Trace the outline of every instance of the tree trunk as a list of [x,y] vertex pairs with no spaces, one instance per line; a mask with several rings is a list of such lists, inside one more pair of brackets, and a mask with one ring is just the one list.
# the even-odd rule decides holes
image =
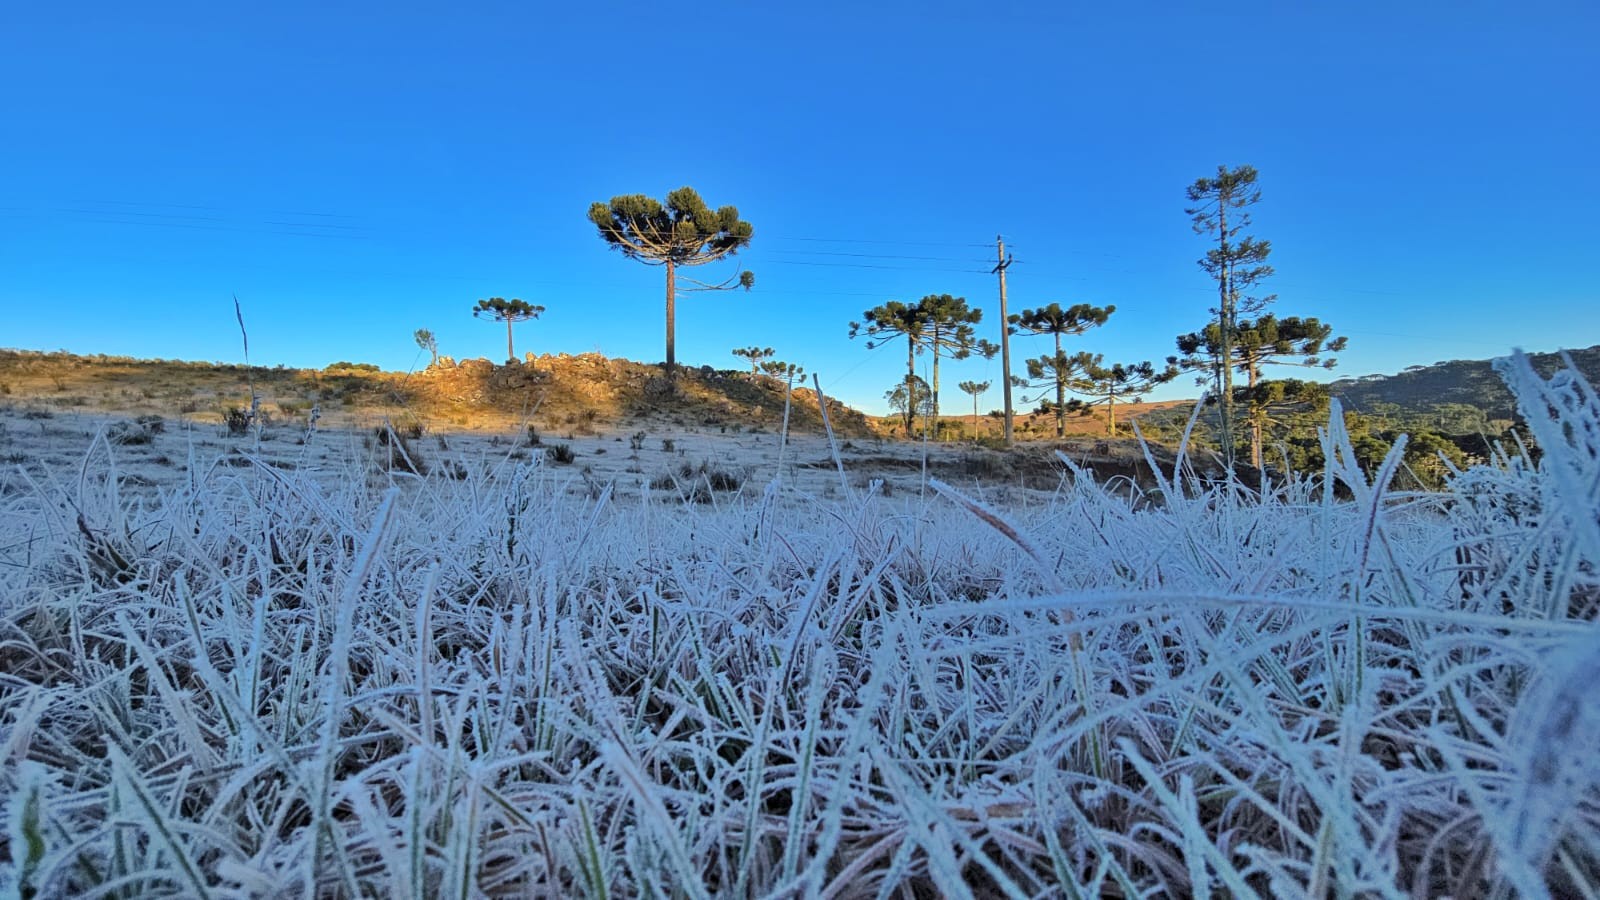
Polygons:
[[1251,400],[1250,418],[1251,440],[1251,465],[1259,471],[1263,468],[1264,410],[1258,409],[1259,401],[1256,396],[1256,388],[1259,382],[1259,360],[1251,358],[1248,370],[1248,387]]
[[919,404],[915,392],[915,378],[914,357],[915,343],[913,338],[908,335],[908,375],[906,381],[906,392],[907,406],[905,415],[906,419],[907,439],[912,436],[917,409]]
[[979,439],[978,429],[978,393],[973,393],[973,437],[975,443]]
[[1056,357],[1056,411],[1055,409],[1057,435],[1058,439],[1064,439],[1064,432],[1065,412],[1064,408],[1065,394],[1065,373],[1062,369],[1061,335],[1058,331],[1054,334]]
[[508,349],[507,359],[508,363],[515,359],[512,336],[512,320],[508,317],[506,320]]
[[1116,433],[1115,404],[1115,393],[1108,394],[1108,434],[1114,437]]
[[934,440],[939,440],[939,356],[938,333],[935,329],[934,336],[932,371],[932,431]]
[[675,263],[669,259],[666,264],[666,363],[669,373],[675,369]]
[[1233,434],[1232,362],[1233,294],[1231,283],[1232,262],[1228,260],[1227,205],[1232,193],[1225,189],[1219,192],[1218,199],[1220,268],[1219,291],[1220,364],[1219,377],[1221,411],[1220,422],[1224,459],[1230,470],[1234,459]]

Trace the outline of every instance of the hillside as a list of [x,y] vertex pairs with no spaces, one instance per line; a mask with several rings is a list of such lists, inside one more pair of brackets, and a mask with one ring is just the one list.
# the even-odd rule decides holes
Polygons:
[[[260,410],[271,423],[305,422],[314,407],[325,425],[363,425],[384,417],[449,430],[505,430],[530,424],[542,430],[583,432],[646,423],[701,427],[780,428],[786,396],[781,382],[740,372],[684,368],[671,380],[661,367],[591,354],[531,357],[515,365],[496,365],[484,360],[449,361],[412,373],[385,372],[366,364],[337,363],[320,370],[163,360],[0,349],[0,401],[83,411],[178,416],[222,424],[230,411],[249,408],[253,389],[260,398]],[[815,393],[797,387],[791,410],[791,429],[804,432],[823,429]],[[866,436],[871,429],[862,413],[829,399],[832,428],[843,436]]]
[[[1490,422],[1508,422],[1515,418],[1515,399],[1489,360],[1456,360],[1412,367],[1395,375],[1338,380],[1329,385],[1331,394],[1340,398],[1346,408],[1370,414],[1392,414],[1405,421],[1420,421],[1446,432],[1458,433],[1478,430]],[[1600,344],[1586,349],[1568,351],[1575,365],[1591,383],[1600,383]],[[1564,365],[1557,353],[1530,354],[1535,369],[1546,376]]]

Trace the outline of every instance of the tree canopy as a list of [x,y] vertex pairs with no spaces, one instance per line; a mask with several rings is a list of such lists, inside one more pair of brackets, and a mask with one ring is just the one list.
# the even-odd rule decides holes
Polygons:
[[431,353],[430,366],[437,365],[439,357],[436,337],[432,331],[422,327],[414,332],[414,339],[419,348]]
[[[1332,328],[1316,318],[1289,317],[1281,319],[1269,313],[1252,320],[1237,321],[1230,347],[1232,368],[1246,375],[1246,385],[1233,391],[1233,401],[1245,405],[1245,419],[1250,431],[1249,443],[1251,464],[1259,469],[1264,465],[1263,450],[1265,429],[1271,416],[1270,410],[1280,404],[1264,386],[1272,384],[1263,379],[1263,366],[1272,365],[1332,369],[1338,360],[1322,356],[1326,352],[1340,352],[1347,346],[1347,338],[1333,337]],[[1211,371],[1222,357],[1224,343],[1220,326],[1213,321],[1202,331],[1178,336],[1176,344],[1183,356],[1177,360],[1182,369]]]
[[480,300],[473,309],[473,316],[505,323],[507,332],[507,362],[516,361],[512,337],[512,327],[514,323],[538,318],[545,310],[544,306],[531,304],[520,299],[493,298]]
[[733,355],[746,359],[750,363],[752,376],[758,374],[762,361],[774,355],[774,350],[770,347],[760,347],[752,346],[744,348],[736,348],[731,351]]
[[1076,372],[1068,383],[1069,390],[1088,398],[1084,405],[1090,407],[1103,404],[1108,408],[1108,434],[1116,435],[1115,403],[1136,401],[1156,387],[1177,377],[1180,371],[1174,361],[1159,371],[1152,362],[1104,365],[1102,355],[1084,352],[1077,355],[1072,362]]
[[[607,202],[596,202],[589,207],[588,218],[597,228],[600,236],[613,249],[636,261],[666,267],[666,361],[669,368],[675,366],[675,331],[676,271],[679,267],[703,265],[733,255],[752,241],[753,225],[740,219],[738,209],[731,205],[712,210],[694,189],[686,186],[668,193],[665,204],[643,194],[618,195]],[[754,285],[754,274],[746,269],[717,284],[688,279],[694,286],[684,290],[723,290],[741,287],[747,290]]]
[[[869,336],[868,349],[873,349],[889,341],[905,338],[907,342],[907,377],[915,375],[915,355],[931,351],[933,355],[931,412],[936,418],[938,407],[939,363],[941,355],[963,360],[976,351],[990,358],[998,348],[986,341],[978,339],[972,326],[981,321],[983,311],[969,307],[965,299],[947,294],[929,294],[913,305],[893,300],[863,312],[863,322],[850,322],[849,335],[851,339],[863,334]],[[906,412],[908,429],[914,424],[909,407]]]
[[968,306],[966,299],[946,294],[931,295],[922,298],[919,304],[927,323],[926,344],[932,354],[932,415],[936,422],[939,415],[940,374],[940,356],[945,355],[954,360],[966,359],[976,350],[991,358],[998,348],[977,339],[973,326],[982,320],[982,311]]
[[963,381],[958,384],[958,388],[972,397],[973,403],[973,426],[975,439],[977,434],[978,408],[978,397],[990,388],[991,382],[986,380],[981,382],[973,381]]
[[[863,312],[863,322],[850,322],[849,336],[852,340],[862,333],[869,337],[866,346],[870,350],[903,337],[907,343],[907,379],[915,378],[915,355],[922,351],[928,329],[926,314],[920,304],[907,304],[895,299]],[[903,413],[908,431],[913,427],[916,414],[916,404],[906,403],[895,408]],[[905,390],[904,385],[896,390]]]
[[1057,302],[1047,306],[1023,311],[1008,317],[1008,324],[1012,334],[1026,333],[1053,336],[1055,354],[1026,360],[1030,381],[1020,382],[1022,387],[1038,387],[1047,374],[1055,390],[1055,401],[1050,405],[1055,414],[1057,437],[1064,437],[1067,406],[1065,397],[1067,378],[1073,369],[1062,348],[1062,337],[1080,335],[1105,323],[1116,308],[1113,304],[1101,308],[1083,302],[1064,309]]
[[901,414],[907,425],[908,436],[917,418],[931,416],[933,411],[933,402],[932,393],[926,381],[918,376],[911,374],[885,395],[891,410]]

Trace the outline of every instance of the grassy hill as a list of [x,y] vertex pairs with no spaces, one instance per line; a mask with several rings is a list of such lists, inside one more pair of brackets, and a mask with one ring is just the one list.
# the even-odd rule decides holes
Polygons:
[[[1495,371],[1490,360],[1454,360],[1426,366],[1414,366],[1394,375],[1339,380],[1328,385],[1332,394],[1340,398],[1346,408],[1373,415],[1391,415],[1403,421],[1423,424],[1446,433],[1478,432],[1496,422],[1508,423],[1515,418],[1515,398]],[[1600,383],[1600,345],[1568,352],[1574,363],[1591,383]],[[1530,354],[1535,369],[1546,375],[1564,366],[1558,353]]]
[[[542,430],[582,432],[648,422],[694,427],[780,428],[786,395],[781,382],[740,372],[685,368],[670,380],[662,368],[594,354],[543,356],[512,365],[496,365],[484,360],[450,361],[413,373],[384,372],[368,364],[336,363],[323,369],[301,369],[0,349],[0,402],[35,404],[60,410],[177,416],[223,424],[230,411],[249,408],[253,390],[269,422],[304,423],[314,407],[325,425],[365,425],[382,418],[417,422],[434,429],[505,430],[531,424]],[[822,421],[815,393],[796,387],[790,412],[793,431],[821,431]],[[865,416],[831,399],[828,412],[835,431],[848,437],[872,433]]]

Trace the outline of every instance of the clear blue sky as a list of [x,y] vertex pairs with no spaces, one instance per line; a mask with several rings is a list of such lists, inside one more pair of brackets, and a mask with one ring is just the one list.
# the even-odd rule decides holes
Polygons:
[[[1214,292],[1193,261],[1206,249],[1183,215],[1185,186],[1223,164],[1257,166],[1263,192],[1252,233],[1273,243],[1279,315],[1318,315],[1351,339],[1336,374],[1386,373],[1417,363],[1600,344],[1600,13],[1591,2],[1119,3],[464,3],[160,3],[11,1],[0,12],[0,346],[229,361],[242,358],[230,295],[243,302],[253,363],[319,367],[344,358],[403,370],[419,364],[412,331],[431,327],[446,355],[502,358],[504,330],[468,312],[484,296],[520,297],[549,307],[543,320],[517,327],[517,352],[599,352],[653,362],[663,357],[663,273],[608,251],[584,217],[591,201],[693,185],[714,205],[736,204],[756,235],[736,264],[758,274],[754,292],[687,295],[678,304],[679,360],[735,368],[731,347],[760,343],[822,375],[824,387],[847,402],[879,411],[904,355],[846,339],[847,323],[881,301],[950,292],[981,306],[997,339],[993,237],[1003,233],[1012,249],[1011,309],[1057,302],[1115,303],[1119,312],[1076,345],[1128,363],[1172,354],[1174,334],[1202,326]],[[999,406],[999,363],[973,359],[945,369],[947,408],[963,406],[956,380],[994,380],[983,407]],[[1017,340],[1016,357],[1043,352],[1043,339]],[[1194,396],[1187,378],[1162,396]]]

